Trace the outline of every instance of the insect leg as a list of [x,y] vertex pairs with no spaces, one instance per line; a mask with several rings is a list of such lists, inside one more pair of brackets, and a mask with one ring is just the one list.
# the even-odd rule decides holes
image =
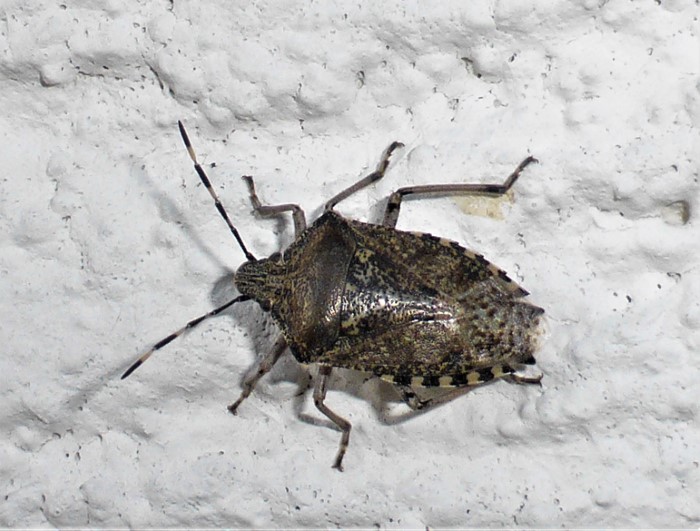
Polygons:
[[[463,385],[430,398],[421,398],[416,390],[409,386],[396,386],[399,392],[403,401],[414,411],[430,408],[450,401],[472,390],[476,386],[472,385]],[[512,373],[501,376],[519,384],[534,384],[541,385],[542,375],[531,377]]]
[[414,411],[427,409],[450,401],[472,390],[474,386],[461,386],[438,395],[427,399],[421,398],[413,388],[409,386],[400,386],[398,389],[404,402]]
[[453,184],[421,185],[401,188],[392,194],[389,199],[384,216],[383,225],[391,228],[395,227],[398,219],[402,199],[407,195],[416,194],[455,195],[482,194],[499,196],[506,193],[516,181],[525,167],[538,160],[533,157],[529,156],[519,164],[503,184]]
[[511,374],[506,377],[518,384],[532,384],[541,385],[541,381],[544,375],[539,375],[534,377],[530,377],[516,374]]
[[332,370],[332,366],[321,365],[319,369],[319,376],[315,384],[313,395],[315,406],[336,425],[342,430],[342,435],[339,449],[332,467],[342,471],[342,460],[348,446],[351,427],[350,422],[341,417],[331,410],[324,404],[327,388],[327,382]]
[[421,399],[413,388],[409,386],[399,386],[398,389],[404,402],[413,410],[415,411],[423,409],[430,403],[430,400]]
[[333,209],[338,203],[358,191],[370,185],[383,177],[388,167],[390,158],[394,150],[404,146],[401,142],[395,141],[386,149],[376,170],[336,195],[327,202],[324,209],[326,211]]
[[256,372],[244,380],[243,385],[243,389],[238,399],[227,408],[231,413],[235,415],[238,407],[251,393],[257,383],[263,376],[269,372],[287,348],[287,343],[282,335],[277,339],[268,355],[261,361]]
[[288,211],[292,211],[296,238],[306,227],[306,221],[304,211],[296,204],[284,204],[271,206],[267,205],[262,205],[256,193],[253,178],[250,176],[242,176],[249,188],[251,202],[256,212],[263,217],[273,216]]

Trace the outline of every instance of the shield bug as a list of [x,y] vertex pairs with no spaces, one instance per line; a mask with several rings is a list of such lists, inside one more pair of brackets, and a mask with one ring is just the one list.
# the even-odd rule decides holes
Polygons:
[[[392,153],[404,145],[394,141],[384,153],[376,170],[327,201],[323,214],[308,228],[303,210],[297,204],[263,205],[257,197],[252,177],[244,176],[255,212],[264,217],[290,212],[295,226],[295,241],[283,252],[258,260],[246,247],[198,161],[182,122],[178,122],[180,132],[196,171],[247,259],[237,270],[234,281],[240,295],[229,302],[187,323],[184,327],[161,340],[139,358],[121,377],[126,378],[155,352],[185,332],[236,303],[253,300],[272,316],[282,332],[270,352],[262,359],[256,372],[245,378],[239,398],[227,408],[234,414],[241,403],[288,348],[299,362],[320,367],[313,391],[314,405],[343,432],[333,467],[341,470],[352,424],[325,405],[327,382],[334,367],[366,372],[393,383],[411,409],[421,409],[450,399],[471,387],[502,377],[518,383],[539,383],[541,377],[526,377],[516,372],[524,366],[533,364],[542,309],[523,300],[528,293],[482,256],[453,242],[427,234],[395,230],[402,200],[405,196],[474,194],[503,195],[512,187],[523,170],[537,159],[530,156],[521,162],[503,184],[446,184],[400,188],[390,196],[381,225],[364,223],[342,217],[333,209],[339,202],[385,176]],[[420,397],[418,389],[428,387],[457,388],[443,391],[433,398]]]

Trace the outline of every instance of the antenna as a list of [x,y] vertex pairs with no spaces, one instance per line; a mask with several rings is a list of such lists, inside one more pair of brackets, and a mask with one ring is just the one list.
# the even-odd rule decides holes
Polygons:
[[220,313],[229,307],[236,303],[250,300],[250,296],[241,295],[221,306],[197,318],[190,321],[183,327],[159,341],[150,349],[139,357],[124,373],[120,379],[125,379],[138,368],[155,352],[159,350],[168,344],[188,330],[196,326],[203,321]]
[[194,164],[194,168],[214,201],[217,209],[227,224],[232,233],[236,239],[240,247],[249,261],[256,261],[256,257],[248,251],[241,238],[237,230],[232,223],[228,215],[212,186],[210,181],[202,167],[199,163],[197,159],[184,126],[181,121],[178,121],[178,127],[190,157]]

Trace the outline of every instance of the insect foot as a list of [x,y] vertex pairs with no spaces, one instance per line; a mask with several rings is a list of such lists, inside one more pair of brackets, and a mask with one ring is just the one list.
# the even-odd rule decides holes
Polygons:
[[[329,378],[335,367],[366,372],[394,384],[404,401],[413,409],[424,409],[453,399],[475,386],[500,378],[521,384],[538,384],[542,378],[517,374],[524,366],[533,364],[543,310],[525,301],[528,293],[482,255],[434,235],[395,230],[402,201],[408,197],[475,194],[497,196],[507,193],[525,168],[537,160],[530,156],[521,162],[503,184],[443,184],[400,188],[390,196],[381,225],[346,219],[333,209],[339,202],[384,177],[393,153],[404,145],[396,141],[387,148],[374,171],[327,201],[323,214],[308,227],[304,211],[296,204],[263,205],[257,195],[252,177],[244,177],[255,212],[262,217],[291,213],[296,236],[289,248],[262,259],[256,258],[246,247],[198,161],[182,122],[177,124],[195,170],[246,258],[233,278],[240,295],[225,304],[187,323],[184,327],[162,339],[140,357],[121,377],[126,378],[154,353],[190,329],[237,303],[253,300],[273,317],[281,333],[254,373],[244,379],[240,396],[227,408],[233,414],[287,350],[302,364],[316,364],[319,368],[313,391],[314,406],[342,431],[333,467],[340,471],[353,426],[325,403]],[[439,387],[430,399],[419,397],[419,388]]]

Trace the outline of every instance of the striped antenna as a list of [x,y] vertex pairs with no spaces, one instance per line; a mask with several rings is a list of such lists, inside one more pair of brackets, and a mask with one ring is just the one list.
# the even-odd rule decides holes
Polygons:
[[210,194],[214,201],[217,209],[227,224],[233,235],[236,239],[240,247],[249,261],[254,261],[257,259],[247,249],[242,240],[237,230],[232,223],[229,217],[212,186],[209,179],[197,159],[184,126],[181,121],[178,121],[178,127],[190,157],[194,164],[194,167],[202,182]]
[[120,379],[125,379],[144,363],[153,353],[159,350],[168,344],[188,330],[196,326],[203,321],[220,313],[229,307],[236,303],[250,300],[250,296],[241,295],[221,306],[197,318],[190,321],[183,327],[159,341],[149,350],[140,356],[124,373]]

